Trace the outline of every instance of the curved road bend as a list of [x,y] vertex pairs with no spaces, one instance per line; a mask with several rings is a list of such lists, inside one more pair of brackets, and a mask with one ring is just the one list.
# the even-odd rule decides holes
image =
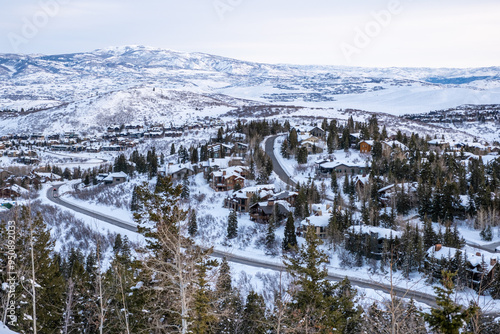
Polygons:
[[55,192],[56,196],[60,195],[59,194],[59,187],[62,185],[55,185],[47,190],[47,198],[51,201],[57,204],[65,207],[69,209],[86,215],[91,217],[119,227],[133,232],[137,232],[137,227],[134,225],[124,221],[96,212],[92,211],[65,201],[58,197],[53,197]]

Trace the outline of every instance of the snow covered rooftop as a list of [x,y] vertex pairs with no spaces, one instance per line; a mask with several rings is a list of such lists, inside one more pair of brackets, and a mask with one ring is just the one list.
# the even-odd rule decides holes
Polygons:
[[179,172],[181,170],[186,169],[190,170],[194,172],[191,163],[187,163],[183,164],[166,164],[165,167],[165,174],[169,175],[172,174]]
[[58,175],[53,173],[43,172],[34,172],[34,174],[40,177],[44,177],[49,178],[56,180],[62,179],[60,178],[62,177]]
[[123,172],[117,172],[115,173],[110,173],[102,180],[107,181],[113,181],[114,178],[127,178],[127,174]]
[[274,195],[275,186],[273,184],[269,184],[267,185],[255,185],[257,186],[246,187],[233,193],[233,197],[240,198],[248,198],[252,194],[256,194],[260,197],[262,198],[269,195],[272,196]]
[[390,141],[383,141],[385,142],[382,142],[391,147],[397,147],[401,149],[403,151],[407,151],[409,150],[407,146],[400,142],[396,140],[392,140]]
[[[337,166],[342,164],[347,166],[360,167],[365,167],[371,165],[371,157],[372,156],[360,153],[358,150],[352,150],[352,149],[346,152],[343,150],[336,150],[331,154],[325,155],[322,159],[326,162],[322,163],[320,159],[316,163],[321,164],[324,168],[334,168]],[[325,165],[323,165],[327,163],[331,165]],[[325,160],[328,158],[330,160]],[[327,167],[326,166],[331,166]]]
[[330,216],[328,215],[323,215],[321,216],[312,216],[308,217],[301,222],[300,224],[301,226],[305,226],[310,225],[318,227],[324,227],[328,226]]
[[245,170],[245,168],[240,166],[233,166],[221,170],[219,171],[212,172],[212,175],[215,177],[220,177],[224,176],[227,178],[231,177],[232,176],[241,177],[241,175]]
[[379,238],[384,238],[389,239],[392,234],[393,239],[395,237],[401,237],[402,233],[400,231],[396,231],[391,229],[379,227],[364,225],[355,225],[350,228],[350,230],[354,233],[358,234],[371,233],[377,233]]
[[492,269],[494,265],[498,260],[499,255],[492,253],[483,250],[479,251],[469,246],[465,246],[463,249],[459,249],[450,247],[442,246],[436,251],[437,246],[433,246],[428,249],[427,254],[437,259],[450,259],[454,257],[458,250],[462,255],[467,257],[468,262],[475,267],[482,264],[484,259],[484,265],[488,272]]

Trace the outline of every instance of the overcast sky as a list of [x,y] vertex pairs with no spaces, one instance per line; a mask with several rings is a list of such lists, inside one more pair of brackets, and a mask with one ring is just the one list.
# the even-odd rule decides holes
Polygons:
[[0,0],[0,53],[33,53],[54,54],[87,51],[111,46],[132,45],[145,45],[183,51],[198,51],[246,60],[271,63],[315,64],[360,66],[461,67],[500,66],[500,0],[494,0],[348,0],[124,0]]

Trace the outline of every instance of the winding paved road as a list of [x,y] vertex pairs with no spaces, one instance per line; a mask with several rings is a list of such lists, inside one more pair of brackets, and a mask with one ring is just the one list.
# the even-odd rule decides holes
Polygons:
[[278,160],[277,159],[274,153],[274,148],[275,142],[279,135],[275,136],[272,136],[267,138],[265,144],[265,151],[267,155],[271,158],[274,172],[278,175],[281,180],[287,184],[295,188],[296,184],[290,177],[282,167]]
[[51,201],[57,204],[65,207],[69,209],[86,215],[91,217],[102,221],[119,227],[133,232],[137,232],[137,228],[136,225],[102,214],[98,212],[92,211],[65,201],[59,197],[59,189],[62,185],[56,185],[52,187],[47,190],[47,198]]

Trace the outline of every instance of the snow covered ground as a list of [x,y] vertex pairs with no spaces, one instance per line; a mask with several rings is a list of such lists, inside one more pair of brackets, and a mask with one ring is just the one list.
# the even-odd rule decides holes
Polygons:
[[17,334],[17,333],[10,330],[1,322],[0,323],[0,334]]

